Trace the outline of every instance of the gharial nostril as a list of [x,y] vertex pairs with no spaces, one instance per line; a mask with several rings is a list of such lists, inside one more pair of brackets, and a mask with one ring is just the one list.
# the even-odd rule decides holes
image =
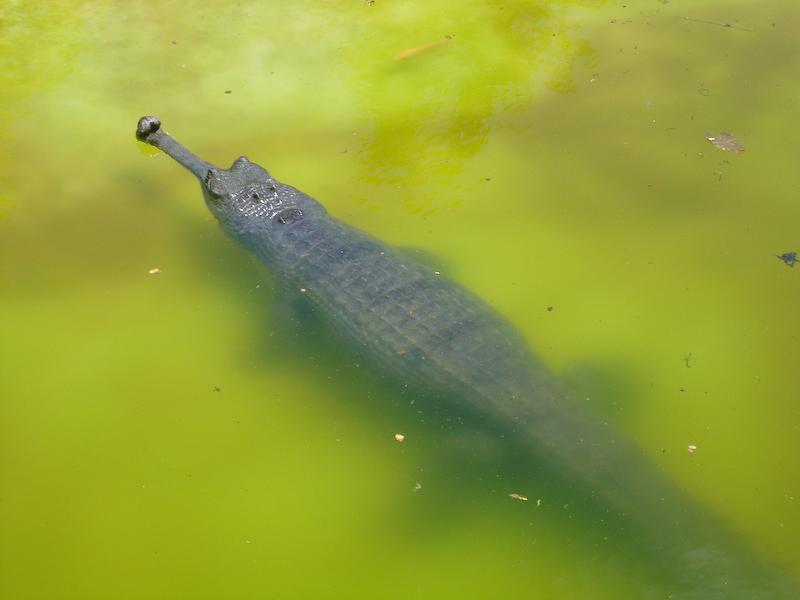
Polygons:
[[142,116],[137,123],[136,136],[140,141],[146,141],[149,136],[155,133],[160,129],[161,123],[159,119],[153,116]]

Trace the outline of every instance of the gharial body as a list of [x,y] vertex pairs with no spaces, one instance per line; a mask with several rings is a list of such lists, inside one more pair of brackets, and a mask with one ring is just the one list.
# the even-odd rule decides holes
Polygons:
[[264,262],[275,279],[303,294],[336,329],[342,332],[399,378],[420,381],[427,387],[441,390],[466,410],[479,413],[505,429],[555,469],[582,484],[583,490],[632,523],[684,577],[670,591],[672,598],[788,598],[783,587],[751,565],[754,561],[726,548],[725,539],[681,492],[659,475],[635,445],[570,398],[543,365],[530,353],[511,325],[475,295],[369,235],[331,216],[317,200],[273,178],[267,170],[241,156],[227,169],[218,168],[194,155],[163,131],[156,117],[141,117],[136,138],[163,150],[199,178],[207,205],[225,230]]

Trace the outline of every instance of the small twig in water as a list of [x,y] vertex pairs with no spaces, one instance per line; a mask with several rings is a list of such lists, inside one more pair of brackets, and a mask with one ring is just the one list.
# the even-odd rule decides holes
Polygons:
[[724,28],[740,30],[741,31],[752,32],[752,30],[750,29],[737,26],[731,24],[694,18],[690,17],[683,17],[684,20],[699,23],[712,25]]

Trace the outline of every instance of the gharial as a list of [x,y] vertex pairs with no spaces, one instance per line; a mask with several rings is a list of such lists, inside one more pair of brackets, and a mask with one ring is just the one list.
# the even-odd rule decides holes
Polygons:
[[625,520],[681,577],[672,579],[663,597],[701,599],[788,598],[795,597],[750,555],[731,548],[726,537],[706,514],[654,468],[634,442],[572,399],[546,367],[530,352],[513,326],[473,293],[375,238],[331,216],[318,201],[291,186],[277,181],[268,171],[242,155],[226,170],[198,158],[163,131],[159,119],[148,115],[139,119],[136,138],[164,151],[199,179],[207,205],[225,231],[262,260],[275,279],[303,294],[332,326],[342,332],[386,370],[402,379],[419,381],[429,388],[441,390],[456,407],[478,413],[508,432],[508,439],[579,484],[586,494]]

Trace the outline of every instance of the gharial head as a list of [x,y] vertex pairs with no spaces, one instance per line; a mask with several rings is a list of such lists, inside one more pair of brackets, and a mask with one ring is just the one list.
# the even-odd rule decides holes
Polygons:
[[208,207],[223,224],[241,227],[250,224],[263,225],[265,221],[278,224],[284,224],[301,220],[306,212],[323,209],[315,200],[293,188],[276,181],[267,170],[243,156],[236,159],[229,169],[220,168],[201,159],[183,146],[161,129],[161,122],[156,117],[145,116],[139,119],[136,132],[137,139],[161,149],[195,175],[200,182]]

